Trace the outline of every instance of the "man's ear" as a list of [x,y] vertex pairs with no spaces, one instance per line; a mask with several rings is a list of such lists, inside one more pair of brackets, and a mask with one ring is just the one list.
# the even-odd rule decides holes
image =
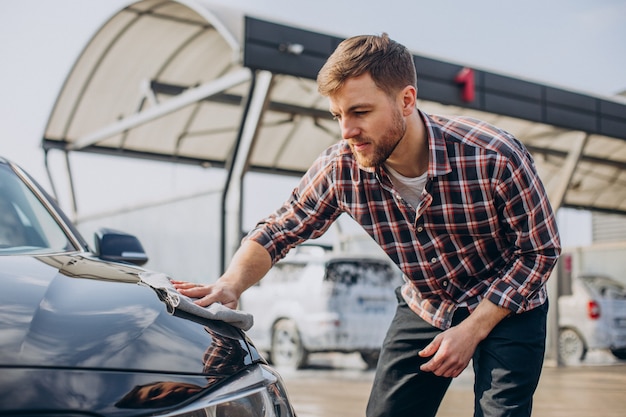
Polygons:
[[406,116],[410,115],[416,108],[416,101],[417,91],[415,87],[408,84],[400,93],[402,102],[403,115]]

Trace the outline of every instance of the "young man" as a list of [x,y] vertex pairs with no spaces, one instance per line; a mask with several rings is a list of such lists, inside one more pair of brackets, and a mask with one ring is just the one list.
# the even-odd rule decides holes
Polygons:
[[180,282],[175,284],[182,294],[198,298],[200,306],[219,301],[234,309],[242,292],[261,279],[273,264],[302,241],[320,236],[341,213],[349,213],[405,273],[405,284],[398,291],[398,309],[384,342],[367,410],[368,417],[434,416],[452,378],[458,376],[472,359],[475,376],[475,416],[529,416],[543,361],[545,346],[547,301],[545,284],[561,250],[554,215],[529,153],[511,134],[476,119],[428,115],[416,108],[417,88],[413,58],[408,50],[385,35],[352,37],[339,45],[318,74],[318,91],[329,98],[330,110],[339,123],[343,139],[320,155],[282,207],[258,224],[244,240],[224,275],[215,284],[202,286]]

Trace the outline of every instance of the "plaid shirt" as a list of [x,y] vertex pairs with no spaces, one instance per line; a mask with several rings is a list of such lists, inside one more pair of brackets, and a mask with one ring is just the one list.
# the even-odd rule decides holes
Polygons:
[[247,236],[265,247],[275,263],[292,248],[307,239],[319,237],[341,213],[346,212],[357,221],[399,267],[405,275],[402,293],[411,309],[434,326],[445,330],[450,326],[452,316],[460,303],[472,311],[484,298],[515,313],[527,311],[543,304],[547,297],[545,284],[561,250],[555,217],[530,155],[522,144],[510,134],[484,122],[466,117],[441,117],[420,112],[428,135],[430,158],[427,182],[416,209],[407,204],[395,189],[383,167],[365,168],[358,166],[347,143],[342,141],[330,147],[319,156],[282,207],[255,227]]

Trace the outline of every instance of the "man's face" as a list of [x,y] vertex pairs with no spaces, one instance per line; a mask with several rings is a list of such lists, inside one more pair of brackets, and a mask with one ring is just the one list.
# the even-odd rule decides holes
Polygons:
[[359,165],[366,167],[373,167],[382,164],[390,157],[406,131],[406,123],[403,117],[400,103],[396,102],[383,91],[377,87],[368,73],[358,77],[348,79],[342,87],[330,97],[330,110],[340,124],[343,139],[347,141]]

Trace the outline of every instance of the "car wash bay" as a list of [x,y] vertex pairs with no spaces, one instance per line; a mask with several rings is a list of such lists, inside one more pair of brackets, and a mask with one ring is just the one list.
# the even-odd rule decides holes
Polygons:
[[[191,165],[225,172],[214,207],[218,214],[209,228],[216,236],[217,250],[200,245],[184,255],[187,260],[210,258],[217,273],[223,269],[239,243],[242,232],[242,209],[248,202],[242,200],[243,179],[248,171],[283,176],[299,176],[323,149],[341,137],[328,111],[326,100],[317,94],[314,79],[318,69],[342,38],[247,16],[243,11],[216,9],[203,0],[192,3],[139,1],[125,6],[97,31],[75,63],[53,109],[41,142],[47,156],[60,151],[65,157],[74,221],[81,224],[80,208],[76,201],[70,156],[90,153]],[[427,112],[476,116],[514,133],[531,151],[555,209],[567,207],[626,215],[626,105],[621,101],[593,96],[414,54],[418,74],[419,106]],[[178,250],[185,243],[170,239],[157,239]],[[172,237],[195,233],[196,229],[171,231]],[[101,175],[92,171],[75,173],[80,177]],[[160,222],[160,228],[176,227],[175,222]],[[559,323],[555,315],[550,323]],[[557,285],[550,290],[557,295]]]

